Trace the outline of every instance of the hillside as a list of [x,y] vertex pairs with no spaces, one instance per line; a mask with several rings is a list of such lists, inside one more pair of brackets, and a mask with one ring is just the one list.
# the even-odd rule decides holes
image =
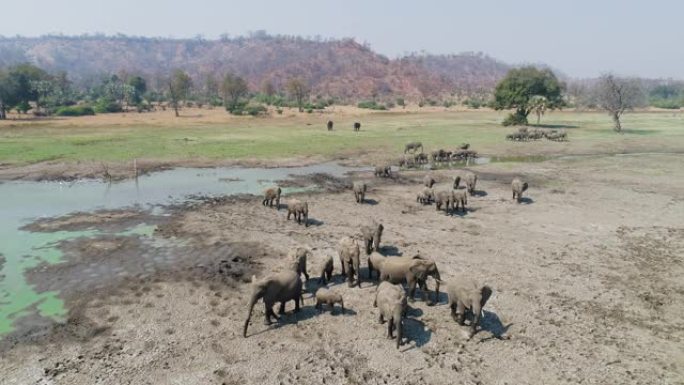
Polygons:
[[92,36],[75,37],[49,36],[34,38],[0,38],[0,67],[25,62],[29,62],[51,71],[66,71],[76,83],[87,83],[102,75],[112,73],[143,74],[153,85],[175,68],[185,69],[200,86],[209,74],[218,77],[227,72],[234,72],[246,79],[253,90],[258,90],[265,80],[270,80],[280,90],[289,77],[298,76],[308,80],[314,95],[332,96],[353,99],[367,98],[373,96],[402,96],[413,99],[455,93],[462,95],[489,89],[511,67],[484,55],[471,53],[445,56],[417,55],[391,60],[350,39],[322,41],[291,37],[262,35],[253,37],[215,40]]

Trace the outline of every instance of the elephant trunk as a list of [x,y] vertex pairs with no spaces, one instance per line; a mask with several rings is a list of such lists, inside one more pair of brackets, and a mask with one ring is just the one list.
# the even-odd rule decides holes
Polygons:
[[247,336],[247,331],[253,309],[255,305],[259,298],[258,293],[255,292],[252,296],[249,303],[249,309],[247,318],[245,321],[243,331],[243,337],[246,338]]

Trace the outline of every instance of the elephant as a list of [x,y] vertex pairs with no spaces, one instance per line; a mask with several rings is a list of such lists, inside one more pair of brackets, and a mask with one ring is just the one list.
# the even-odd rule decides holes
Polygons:
[[448,213],[449,212],[449,208],[450,202],[452,198],[452,192],[450,191],[440,191],[436,193],[435,193],[434,197],[435,205],[437,211],[441,210],[444,205],[444,207],[446,212]]
[[489,286],[480,284],[474,280],[464,277],[460,277],[452,279],[445,283],[447,288],[448,302],[452,318],[461,325],[464,324],[467,312],[471,313],[473,317],[470,327],[471,328],[469,338],[472,338],[475,333],[481,318],[482,310],[492,294],[492,290]]
[[368,278],[372,280],[373,271],[378,271],[378,280],[380,276],[380,267],[386,258],[386,257],[378,252],[372,252],[368,258]]
[[287,271],[270,275],[259,281],[253,276],[251,285],[252,291],[249,303],[249,309],[247,318],[244,324],[243,333],[243,337],[247,337],[247,331],[251,316],[254,306],[259,299],[263,299],[265,307],[265,324],[270,326],[272,317],[278,320],[278,318],[273,311],[273,307],[276,302],[280,302],[280,314],[284,313],[286,302],[293,300],[295,303],[295,312],[299,312],[300,308],[300,301],[303,302],[302,295],[302,282],[299,274],[293,271]]
[[330,119],[327,123],[327,129],[328,131],[332,131],[333,129],[333,121],[331,120]]
[[315,307],[320,313],[322,310],[322,305],[325,304],[331,309],[331,313],[334,309],[334,304],[338,303],[341,307],[341,312],[345,313],[343,297],[336,291],[325,288],[321,288],[316,291],[315,296],[316,302]]
[[275,200],[276,207],[279,211],[280,206],[281,188],[277,186],[272,187],[268,188],[264,191],[264,198],[261,205],[272,207]]
[[343,237],[338,244],[338,252],[342,268],[342,276],[347,275],[348,284],[349,288],[354,286],[354,277],[356,274],[356,286],[361,287],[360,266],[360,249],[358,244],[352,237]]
[[425,188],[417,194],[417,202],[418,202],[424,205],[429,203],[434,200],[434,193],[432,189],[428,188]]
[[361,235],[364,243],[366,254],[370,255],[372,251],[379,251],[381,239],[384,228],[383,224],[374,223],[371,225],[361,227]]
[[290,250],[287,255],[287,258],[293,271],[304,275],[306,281],[310,280],[306,269],[307,261],[307,256],[309,259],[312,257],[312,253],[309,249],[302,247],[297,247]]
[[328,281],[331,281],[334,267],[333,260],[333,256],[327,256],[324,262],[321,267],[320,272],[320,277],[318,283],[321,284],[327,284]]
[[477,181],[477,174],[476,174],[472,172],[467,172],[464,177],[466,188],[468,192],[470,195],[474,195]]
[[460,186],[461,176],[457,175],[458,176],[455,176],[453,184],[453,189],[455,190],[460,188]]
[[355,132],[356,131],[360,131],[361,125],[361,123],[359,122],[355,122],[353,126]]
[[408,151],[414,152],[418,150],[419,147],[422,153],[423,149],[423,146],[421,142],[410,142],[405,145],[404,153],[410,152]]
[[401,285],[395,285],[388,282],[381,282],[377,288],[373,306],[379,308],[379,322],[382,324],[388,322],[388,338],[393,339],[393,331],[396,331],[396,345],[398,349],[401,345],[403,334],[402,326],[407,308],[406,296]]
[[414,160],[416,164],[427,164],[429,160],[427,154],[420,152],[422,153],[416,154],[414,156]]
[[517,203],[520,203],[522,196],[523,192],[525,192],[528,188],[528,184],[527,182],[523,182],[520,178],[514,178],[511,184],[512,187],[513,199],[516,199]]
[[451,204],[451,208],[453,211],[457,211],[460,204],[461,212],[465,212],[466,208],[465,207],[467,203],[467,191],[460,189],[462,190],[452,190],[452,194],[450,202]]
[[437,162],[441,160],[441,153],[444,151],[442,150],[435,150],[430,153],[430,156],[433,162]]
[[462,143],[459,147],[460,150],[468,150],[470,146],[470,144],[468,143]]
[[376,166],[374,171],[374,175],[377,177],[390,177],[391,175],[391,166],[389,165],[383,165],[381,166]]
[[308,202],[303,202],[296,199],[290,199],[287,204],[287,220],[289,220],[292,214],[299,225],[303,219],[306,228],[308,226]]
[[433,186],[436,182],[433,176],[429,174],[424,177],[423,182],[424,185],[429,188],[432,188]]
[[354,182],[352,187],[355,197],[356,202],[359,203],[364,203],[365,199],[365,194],[367,190],[367,185],[363,182]]
[[[426,259],[418,255],[412,257],[406,257],[386,258],[378,267],[381,281],[388,281],[394,284],[406,282],[408,286],[409,296],[409,301],[413,301],[415,294],[416,286],[419,285],[423,293],[423,298],[430,306],[437,302],[439,297],[440,276],[436,264],[433,260]],[[428,297],[428,290],[426,282],[428,276],[431,276],[437,280],[435,291],[435,301],[430,301]]]

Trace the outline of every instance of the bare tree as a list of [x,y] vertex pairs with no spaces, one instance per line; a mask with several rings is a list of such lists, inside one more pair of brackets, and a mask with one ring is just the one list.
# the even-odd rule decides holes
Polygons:
[[287,83],[286,87],[290,95],[296,100],[299,109],[299,113],[303,111],[303,100],[307,97],[309,93],[309,89],[306,83],[302,79],[296,78],[291,78]]
[[175,116],[178,117],[179,115],[179,102],[186,99],[192,86],[192,80],[188,74],[181,70],[176,70],[171,77],[168,82],[170,100],[175,112]]
[[622,133],[622,126],[620,120],[621,115],[626,111],[645,105],[645,96],[638,79],[619,78],[611,74],[606,74],[601,77],[597,89],[597,101],[600,107],[608,112],[614,121],[614,131]]

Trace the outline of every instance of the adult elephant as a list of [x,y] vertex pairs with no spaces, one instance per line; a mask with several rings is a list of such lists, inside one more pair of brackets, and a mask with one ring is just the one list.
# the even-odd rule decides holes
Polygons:
[[410,142],[405,145],[404,153],[406,153],[410,151],[413,152],[417,151],[420,147],[421,153],[423,150],[423,146],[421,142]]
[[[415,294],[416,286],[420,286],[423,295],[423,299],[427,302],[429,306],[434,305],[439,299],[440,275],[436,265],[435,261],[423,258],[418,255],[413,257],[408,257],[386,258],[381,265],[377,267],[380,273],[380,281],[388,281],[394,284],[397,284],[406,282],[408,286],[408,295],[409,301],[413,301]],[[428,289],[426,281],[428,276],[432,276],[436,281],[434,301],[430,301],[428,297]]]
[[295,312],[299,312],[300,308],[300,300],[302,300],[302,283],[299,272],[291,271],[286,271],[279,273],[270,275],[259,281],[253,276],[251,285],[252,289],[247,319],[245,321],[243,331],[243,337],[247,337],[247,331],[253,308],[259,299],[263,299],[265,307],[265,324],[270,326],[272,317],[278,320],[278,318],[273,311],[273,307],[277,301],[281,303],[279,313],[283,314],[285,310],[285,303],[291,300],[295,301]]
[[327,129],[328,131],[332,131],[333,129],[333,124],[334,124],[332,120],[329,120],[327,123]]

